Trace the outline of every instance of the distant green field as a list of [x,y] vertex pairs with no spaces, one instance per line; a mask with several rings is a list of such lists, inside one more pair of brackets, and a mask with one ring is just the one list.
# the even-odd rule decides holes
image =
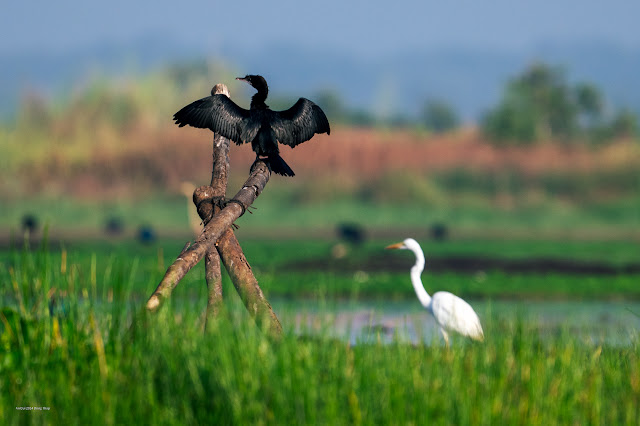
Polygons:
[[[637,198],[585,205],[558,202],[529,207],[521,206],[502,208],[482,198],[455,200],[436,206],[418,202],[380,203],[349,198],[338,198],[329,202],[306,202],[296,200],[297,195],[286,188],[275,186],[265,190],[264,196],[259,197],[254,204],[255,213],[239,219],[237,223],[246,231],[267,232],[280,229],[305,233],[316,230],[332,231],[338,223],[353,222],[372,229],[408,227],[426,231],[433,223],[444,223],[454,232],[484,231],[493,232],[526,231],[533,236],[536,232],[559,233],[588,231],[619,236],[637,235],[640,224],[640,202]],[[192,204],[188,204],[183,196],[155,195],[136,201],[129,199],[114,201],[85,201],[61,197],[53,198],[17,199],[0,204],[0,229],[19,229],[22,216],[31,213],[38,217],[41,225],[48,225],[53,232],[103,231],[108,218],[120,218],[127,231],[135,231],[140,225],[150,225],[160,232],[171,233],[180,232],[189,233],[188,209],[194,209]]]
[[[640,298],[640,278],[637,273],[591,275],[557,272],[540,274],[535,272],[517,273],[491,269],[460,272],[452,270],[434,272],[429,270],[430,259],[451,258],[458,256],[482,256],[501,259],[524,259],[540,257],[598,262],[615,267],[638,262],[638,244],[632,241],[587,241],[455,240],[441,243],[421,240],[427,259],[427,268],[422,276],[426,286],[431,291],[448,290],[465,297],[490,299],[515,298],[555,299]],[[266,296],[315,297],[321,294],[326,297],[403,298],[415,297],[409,279],[409,268],[413,262],[412,254],[407,252],[387,252],[382,247],[404,237],[386,240],[376,240],[349,250],[344,258],[338,261],[330,255],[335,242],[324,240],[293,240],[245,239],[239,230],[239,240]],[[59,272],[62,266],[62,252],[65,251],[67,273],[73,273],[86,288],[91,281],[97,295],[105,296],[113,285],[113,277],[126,278],[126,286],[139,300],[149,296],[184,245],[184,240],[173,239],[145,245],[134,240],[129,241],[71,242],[56,246],[34,247],[29,252],[18,248],[0,251],[0,271],[6,279],[9,270],[19,271],[25,268],[36,271],[47,270],[50,275]],[[204,268],[200,263],[186,277],[174,294],[178,297],[205,299]],[[10,287],[3,287],[0,291],[10,298]],[[224,274],[227,291],[234,292]]]

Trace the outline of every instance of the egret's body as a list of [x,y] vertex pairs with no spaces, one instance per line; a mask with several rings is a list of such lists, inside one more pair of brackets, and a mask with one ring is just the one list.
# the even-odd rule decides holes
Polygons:
[[419,244],[413,239],[409,238],[400,243],[394,244],[387,247],[387,249],[407,249],[412,251],[416,257],[416,263],[411,269],[411,280],[417,296],[420,302],[434,317],[440,328],[447,345],[449,344],[448,332],[455,332],[473,339],[481,341],[485,338],[483,332],[478,316],[470,305],[465,301],[459,297],[449,292],[443,291],[436,292],[431,297],[422,284],[421,277],[425,264],[425,260],[423,252]]

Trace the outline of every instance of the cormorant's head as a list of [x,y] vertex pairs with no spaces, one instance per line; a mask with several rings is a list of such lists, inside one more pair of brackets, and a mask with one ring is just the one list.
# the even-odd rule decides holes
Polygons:
[[253,87],[260,92],[260,91],[267,92],[268,88],[266,81],[262,76],[258,75],[247,75],[244,77],[237,77],[236,80],[246,81],[248,83]]

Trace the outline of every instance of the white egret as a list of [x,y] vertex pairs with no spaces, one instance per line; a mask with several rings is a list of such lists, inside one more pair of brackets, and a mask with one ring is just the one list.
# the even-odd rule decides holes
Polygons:
[[411,269],[411,280],[417,296],[421,304],[433,315],[441,330],[447,346],[449,345],[449,332],[455,332],[479,341],[484,339],[483,331],[478,316],[470,305],[462,299],[452,293],[444,291],[439,291],[430,296],[422,284],[421,277],[425,264],[424,254],[418,242],[410,237],[401,242],[387,246],[386,249],[409,249],[416,255],[416,263]]

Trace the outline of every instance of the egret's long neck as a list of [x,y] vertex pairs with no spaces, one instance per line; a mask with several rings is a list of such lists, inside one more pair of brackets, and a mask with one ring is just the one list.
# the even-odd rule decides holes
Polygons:
[[411,280],[415,291],[418,298],[422,305],[426,308],[430,307],[431,300],[431,296],[427,292],[422,283],[421,278],[421,274],[424,270],[425,262],[424,256],[421,250],[412,250],[416,256],[416,261],[415,265],[411,269]]

